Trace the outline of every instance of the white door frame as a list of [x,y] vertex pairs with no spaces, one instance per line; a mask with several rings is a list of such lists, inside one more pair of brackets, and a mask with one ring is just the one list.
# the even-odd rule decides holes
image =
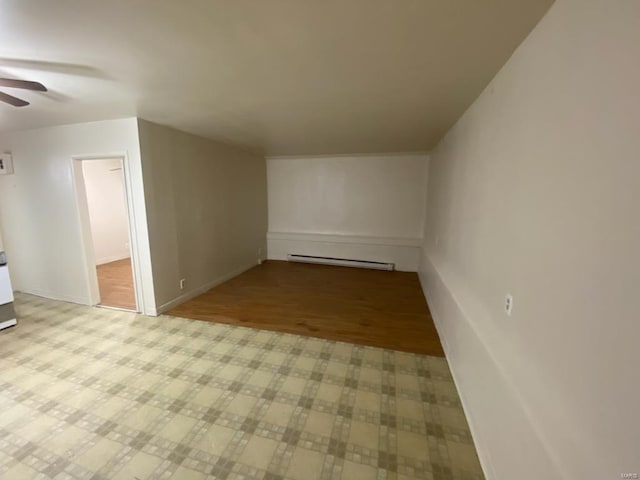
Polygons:
[[142,277],[139,260],[137,234],[134,211],[129,160],[126,152],[84,155],[71,156],[71,167],[83,248],[82,254],[85,268],[85,276],[91,304],[96,305],[100,303],[100,298],[94,248],[91,230],[89,213],[82,162],[99,160],[116,159],[121,161],[123,171],[126,207],[129,236],[129,247],[131,255],[136,306],[136,312],[144,312],[142,289]]

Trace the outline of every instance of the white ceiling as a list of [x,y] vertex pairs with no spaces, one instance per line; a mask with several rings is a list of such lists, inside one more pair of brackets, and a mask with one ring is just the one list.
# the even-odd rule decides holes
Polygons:
[[21,109],[0,103],[0,131],[138,115],[149,120],[272,155],[389,152],[429,150],[475,98],[546,11],[553,0],[46,0],[0,0],[0,76],[41,81],[51,90],[47,94],[4,89],[33,103]]

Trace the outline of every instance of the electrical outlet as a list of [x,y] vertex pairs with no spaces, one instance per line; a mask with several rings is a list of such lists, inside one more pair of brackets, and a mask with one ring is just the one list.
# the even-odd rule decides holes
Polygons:
[[512,294],[507,294],[505,298],[505,305],[504,303],[505,313],[509,316],[513,315],[512,314],[514,301]]
[[186,283],[186,279],[181,279],[179,285],[180,283],[180,289],[183,290],[185,289]]

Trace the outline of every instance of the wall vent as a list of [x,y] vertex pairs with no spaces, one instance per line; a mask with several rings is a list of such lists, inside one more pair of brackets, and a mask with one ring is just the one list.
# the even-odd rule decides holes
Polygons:
[[391,271],[395,270],[395,264],[391,263],[369,261],[349,259],[345,259],[295,254],[287,254],[287,260],[291,262],[308,263],[328,265],[352,267]]

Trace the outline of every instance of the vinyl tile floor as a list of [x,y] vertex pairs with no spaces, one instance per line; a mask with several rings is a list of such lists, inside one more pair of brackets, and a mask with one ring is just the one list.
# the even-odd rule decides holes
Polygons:
[[20,325],[0,333],[0,479],[144,479],[387,480],[479,480],[483,478],[472,439],[445,359],[242,327],[161,316],[156,318],[53,301],[18,293],[15,300]]

